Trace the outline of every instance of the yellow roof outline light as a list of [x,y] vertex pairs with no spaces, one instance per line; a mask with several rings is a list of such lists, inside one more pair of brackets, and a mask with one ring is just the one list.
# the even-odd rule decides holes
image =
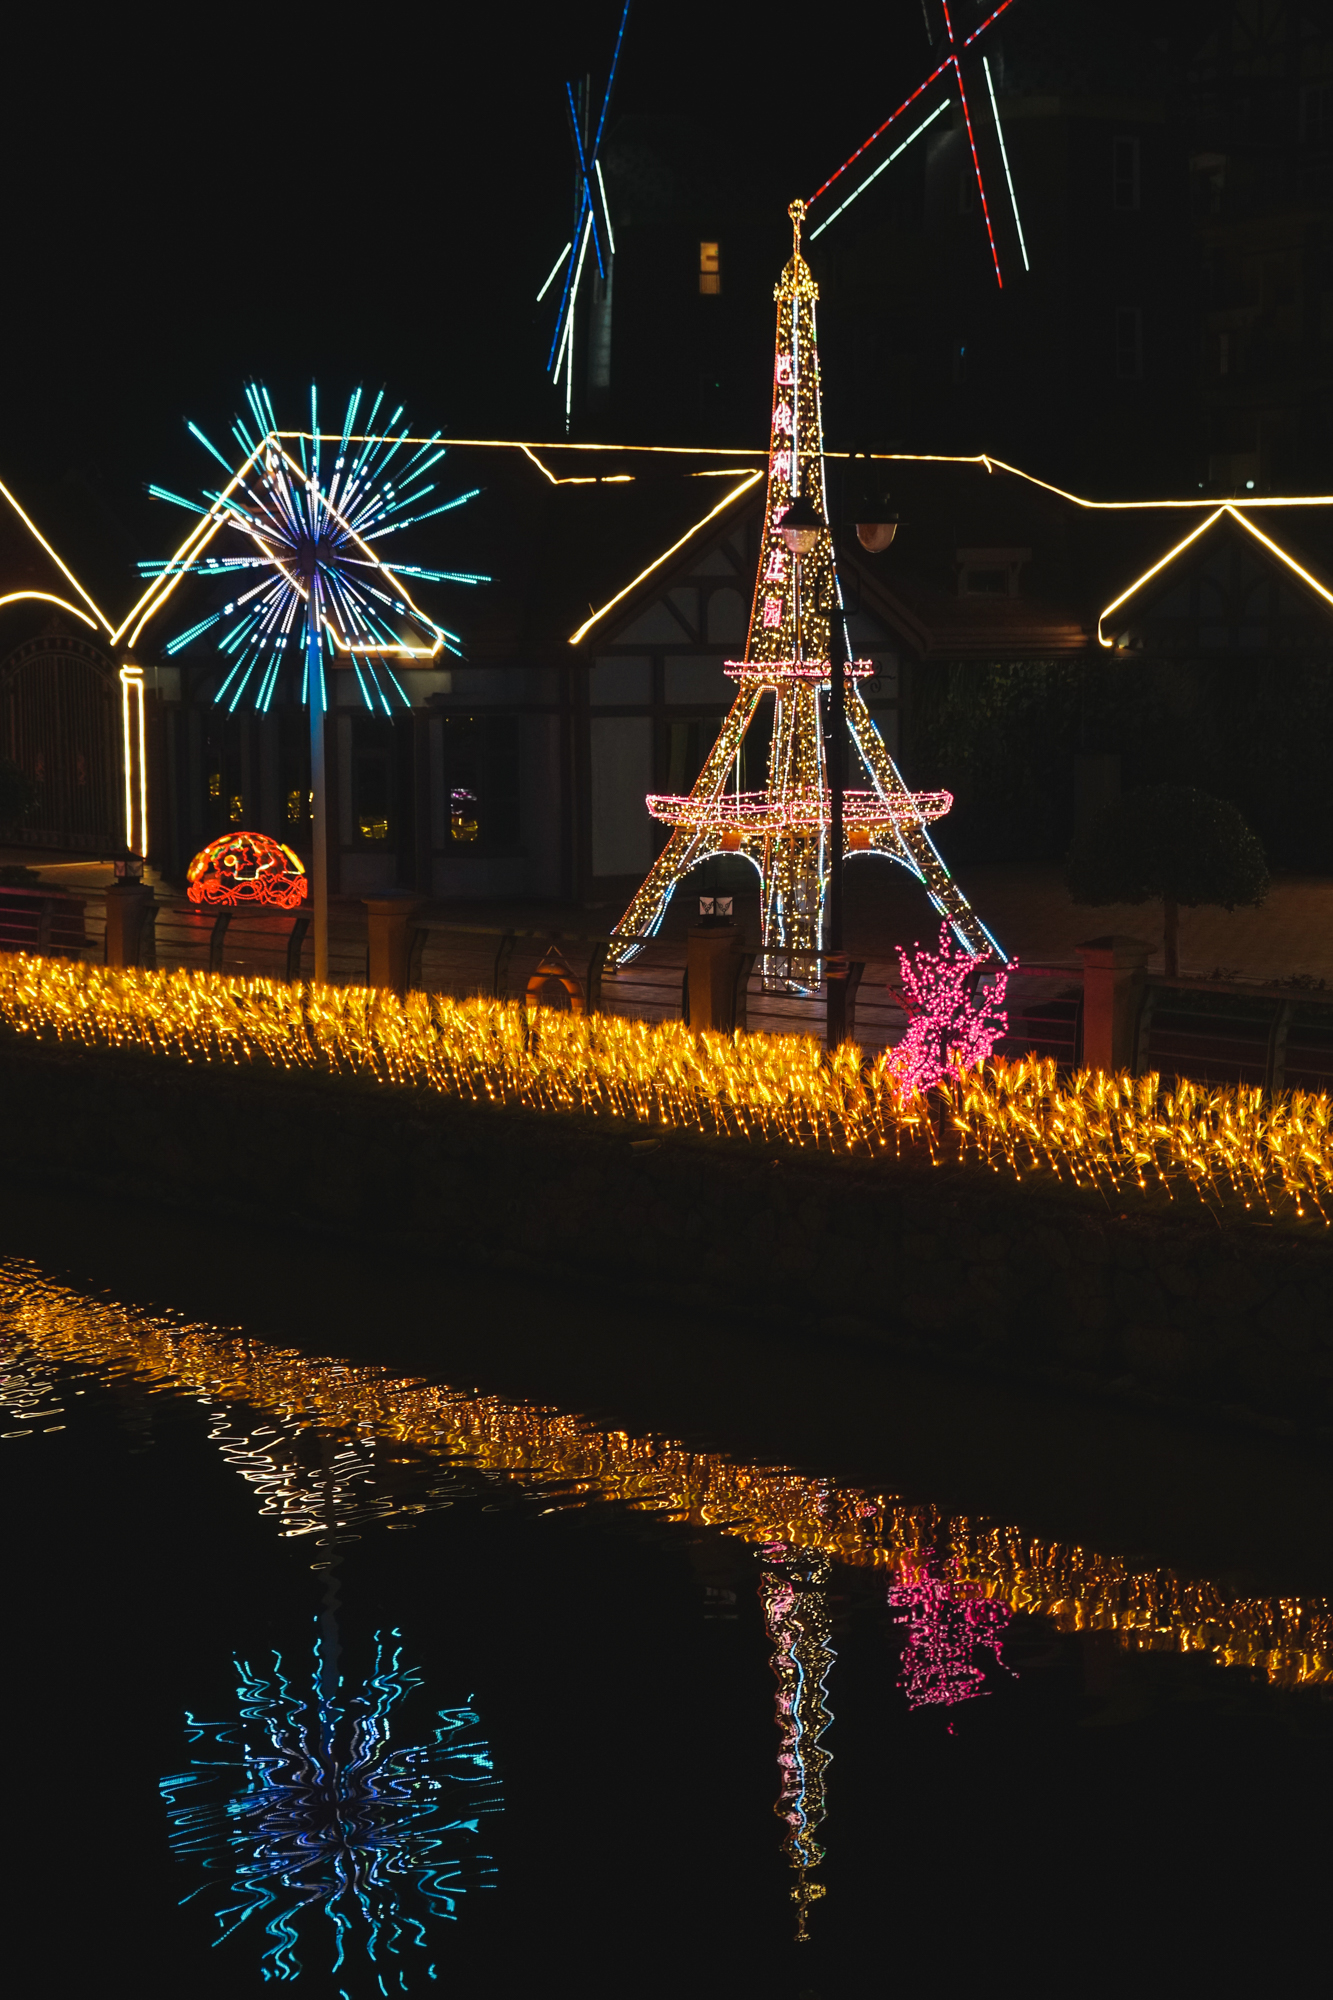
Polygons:
[[567,643],[575,645],[619,603],[629,595],[650,575],[665,564],[704,528],[766,476],[767,466],[762,467],[747,474],[705,515],[584,621],[570,637]]
[[1103,633],[1104,621],[1128,602],[1150,581],[1225,516],[1230,516],[1254,539],[1260,543],[1333,608],[1333,593],[1232,504],[1228,502],[1216,506],[1212,514],[1169,550],[1105,607],[1099,616],[1097,624],[1098,643],[1105,649],[1112,649],[1114,642]]
[[[94,614],[97,622],[109,635],[112,631],[111,624],[89,593],[84,588],[7,486],[0,482],[0,492],[34,538]],[[14,593],[1,601],[8,602],[24,597],[48,598],[51,602],[61,604],[63,608],[75,611],[75,607],[65,604],[64,600],[48,593],[23,591]],[[75,612],[77,616],[84,617],[85,613]]]
[[34,600],[52,603],[67,611],[87,625],[94,631],[98,629],[95,620],[87,614],[54,593],[37,590],[18,590],[0,596],[0,606],[25,600]]

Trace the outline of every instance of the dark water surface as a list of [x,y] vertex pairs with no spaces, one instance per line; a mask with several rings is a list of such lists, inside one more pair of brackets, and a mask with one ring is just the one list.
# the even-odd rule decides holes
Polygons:
[[68,1211],[12,1194],[0,1229],[1,1467],[8,1486],[5,1579],[9,1990],[18,1994],[248,1995],[293,1983],[310,1997],[440,1992],[836,1996],[905,1991],[1236,1991],[1251,1961],[1267,1985],[1324,1962],[1333,1764],[1333,1480],[1298,1448],[997,1384],[929,1375],[744,1317],[743,1301],[527,1284],[248,1234]]

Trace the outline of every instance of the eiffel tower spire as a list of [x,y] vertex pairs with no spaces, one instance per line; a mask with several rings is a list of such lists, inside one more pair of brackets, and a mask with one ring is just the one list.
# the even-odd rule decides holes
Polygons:
[[[743,853],[760,873],[764,983],[807,990],[818,983],[830,822],[824,726],[818,695],[830,684],[830,620],[844,616],[827,513],[815,315],[818,287],[800,251],[805,203],[792,202],[793,251],[775,290],[777,314],[768,482],[762,540],[745,656],[724,669],[737,683],[737,697],[689,797],[649,796],[648,810],[673,828],[670,839],[618,925],[608,957],[610,970],[626,964],[657,929],[676,886],[698,862],[715,853]],[[913,871],[966,950],[1003,957],[950,875],[926,827],[953,804],[949,793],[909,793],[856,685],[875,671],[870,661],[852,662],[847,670],[846,714],[853,752],[851,768],[867,782],[845,794],[845,851],[882,853]],[[766,787],[757,793],[740,790],[741,746],[762,698],[772,695],[774,706]],[[795,505],[798,520],[782,526]]]

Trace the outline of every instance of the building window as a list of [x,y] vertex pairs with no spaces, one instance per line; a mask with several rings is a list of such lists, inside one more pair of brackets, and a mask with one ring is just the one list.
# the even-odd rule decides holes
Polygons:
[[1138,307],[1122,307],[1117,310],[1115,318],[1115,372],[1121,380],[1138,380],[1143,376],[1143,350],[1142,309]]
[[1137,137],[1116,137],[1113,142],[1113,206],[1119,210],[1138,210],[1140,206],[1140,143]]
[[1020,574],[1024,566],[1031,561],[1031,548],[986,547],[956,549],[955,558],[958,569],[958,589],[961,596],[1015,596],[1019,594]]
[[721,287],[720,264],[720,245],[716,242],[701,242],[699,246],[699,294],[714,296],[720,294]]
[[358,745],[354,754],[352,770],[353,797],[352,816],[355,835],[359,843],[388,846],[393,831],[394,807],[390,749],[387,745],[372,747]]
[[452,852],[512,851],[519,838],[519,734],[517,717],[449,715],[443,721],[443,775],[446,797],[446,845]]

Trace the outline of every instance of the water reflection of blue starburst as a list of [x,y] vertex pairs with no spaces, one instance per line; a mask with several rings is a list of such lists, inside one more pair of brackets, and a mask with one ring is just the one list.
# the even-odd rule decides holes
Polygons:
[[289,1676],[278,1654],[268,1676],[237,1660],[239,1718],[210,1724],[187,1715],[190,1743],[199,1750],[186,1771],[161,1781],[175,1856],[203,1866],[206,1879],[184,1901],[207,1895],[216,1905],[220,1944],[253,1921],[262,1924],[262,1976],[277,1981],[299,1978],[311,1934],[330,1924],[335,1989],[348,2000],[363,1974],[381,1994],[407,1991],[413,1969],[435,1978],[433,1922],[457,1918],[464,1894],[493,1885],[494,1864],[480,1849],[481,1821],[502,1806],[490,1754],[472,1706],[436,1711],[436,1725],[417,1743],[396,1748],[389,1739],[392,1714],[422,1682],[418,1671],[403,1666],[399,1632],[376,1636],[373,1672],[352,1691],[338,1670],[339,1646],[327,1622],[315,1645],[313,1675],[304,1687]]

